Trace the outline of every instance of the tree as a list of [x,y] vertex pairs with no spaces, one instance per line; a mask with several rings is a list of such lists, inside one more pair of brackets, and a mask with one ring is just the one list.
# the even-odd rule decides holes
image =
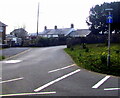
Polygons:
[[108,15],[108,11],[107,11],[104,9],[111,8],[114,10],[110,12],[112,13],[111,14],[113,15],[113,23],[111,25],[111,32],[114,31],[116,32],[114,33],[120,33],[120,16],[119,18],[120,14],[120,2],[112,2],[110,3],[104,3],[100,5],[96,5],[96,6],[91,8],[90,10],[90,14],[86,21],[87,25],[88,23],[89,28],[93,34],[99,34],[101,32],[103,35],[108,29],[108,23],[106,23],[106,18]]

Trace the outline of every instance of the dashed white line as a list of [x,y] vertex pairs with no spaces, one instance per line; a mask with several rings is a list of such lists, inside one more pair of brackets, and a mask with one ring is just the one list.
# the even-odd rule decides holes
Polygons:
[[25,77],[21,77],[21,78],[12,79],[10,80],[0,81],[0,84],[3,83],[13,82],[14,81],[21,80]]
[[110,76],[107,76],[104,78],[92,87],[93,88],[97,88],[103,84],[106,80],[110,78]]
[[18,96],[31,95],[40,95],[51,94],[55,94],[57,92],[54,91],[52,92],[45,92],[33,93],[24,93],[12,94],[6,94],[0,95],[0,97],[2,97],[7,96],[5,97],[10,96]]
[[63,76],[52,81],[36,89],[33,91],[37,92],[53,84],[57,82],[70,76],[76,73],[80,72],[80,69],[77,70]]
[[50,73],[55,72],[61,70],[66,69],[75,65],[76,64],[74,64],[61,68],[57,69],[47,72]]
[[120,88],[105,88],[104,90],[108,91],[115,90],[120,90]]

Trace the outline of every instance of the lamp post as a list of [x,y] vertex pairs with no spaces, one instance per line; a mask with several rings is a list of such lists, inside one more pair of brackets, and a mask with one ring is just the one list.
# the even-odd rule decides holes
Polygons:
[[111,24],[113,22],[111,12],[113,9],[111,8],[107,9],[104,9],[109,12],[109,15],[107,17],[108,29],[109,27],[108,32],[108,51],[107,62],[107,66],[110,66],[110,36]]

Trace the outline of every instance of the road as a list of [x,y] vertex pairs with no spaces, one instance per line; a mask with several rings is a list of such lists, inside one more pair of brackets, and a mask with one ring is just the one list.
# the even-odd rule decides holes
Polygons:
[[63,49],[67,47],[65,46],[58,46],[54,47],[36,48],[30,48],[29,51],[19,54],[7,60],[1,61],[2,65],[2,75],[1,79],[0,84],[2,84],[2,93],[4,94],[0,95],[1,96],[21,96],[25,95],[44,96],[119,96],[120,85],[118,85],[120,81],[119,80],[120,78],[118,77],[102,74],[97,73],[88,71],[77,66],[70,57],[70,56],[65,53]]
[[1,50],[0,51],[0,55],[2,55],[6,57],[7,58],[17,54],[21,52],[25,52],[23,51],[30,49],[25,47],[23,48],[8,48]]

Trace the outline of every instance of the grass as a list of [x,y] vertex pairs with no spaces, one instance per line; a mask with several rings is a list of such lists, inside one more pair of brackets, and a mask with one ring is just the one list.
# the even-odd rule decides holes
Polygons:
[[107,66],[107,58],[108,50],[107,46],[106,46],[103,44],[88,44],[87,46],[86,44],[84,48],[83,45],[78,45],[74,46],[71,48],[66,48],[65,50],[73,59],[77,65],[83,68],[93,71],[101,73],[113,75],[120,76],[120,45],[116,44],[111,44],[111,56],[110,54],[111,59],[110,66]]

